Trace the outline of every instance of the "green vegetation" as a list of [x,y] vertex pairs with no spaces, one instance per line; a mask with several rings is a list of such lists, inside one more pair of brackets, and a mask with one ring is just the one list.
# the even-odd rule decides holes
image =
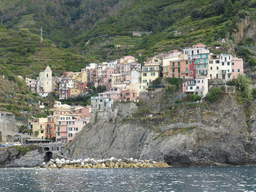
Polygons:
[[150,113],[150,109],[147,107],[142,107],[140,108],[136,111],[137,112],[132,115],[135,117],[144,117],[148,114]]
[[35,136],[37,137],[39,135],[39,131],[35,131]]
[[37,146],[30,145],[28,146],[17,146],[15,147],[19,153],[20,155],[24,155],[33,150],[36,150],[37,148]]
[[[15,31],[10,29],[6,30],[6,29],[0,27],[0,66],[4,67],[16,75],[20,75],[26,77],[34,77],[39,75],[39,72],[44,71],[47,65],[49,65],[53,71],[55,75],[61,75],[65,70],[79,71],[87,65],[90,61],[81,55],[75,54],[70,51],[62,49],[57,48],[52,42],[48,40],[44,40],[41,45],[39,36],[32,33],[26,30]],[[4,74],[5,71],[0,69],[0,72]],[[10,80],[13,80],[13,76],[9,76]],[[2,30],[6,31],[1,33],[1,29]]]
[[250,99],[252,98],[252,90],[250,86],[251,86],[251,79],[246,77],[245,75],[239,75],[237,79],[236,80],[238,90],[240,90],[245,98]]
[[213,87],[208,93],[206,97],[209,102],[215,102],[219,100],[222,96],[223,92],[221,88],[217,87]]
[[188,95],[185,97],[185,101],[197,101],[201,100],[202,96],[198,95]]
[[[190,46],[194,43],[206,43],[213,46],[218,45],[214,42],[227,37],[232,41],[236,41],[233,35],[238,32],[238,25],[242,19],[247,18],[255,19],[255,10],[256,8],[254,0],[189,0],[191,1],[177,0],[172,1],[164,0],[138,0],[134,1],[126,0],[68,0],[64,2],[60,1],[18,0],[9,0],[8,2],[0,1],[0,17],[4,18],[3,22],[8,31],[4,29],[0,33],[4,36],[13,29],[22,32],[20,36],[27,36],[22,33],[26,32],[35,34],[39,42],[40,27],[43,28],[44,39],[50,39],[60,48],[69,48],[70,52],[76,54],[80,52],[86,56],[86,61],[92,60],[99,61],[116,59],[124,55],[131,54],[137,56],[141,62],[148,56],[173,49],[181,48],[185,46]],[[33,45],[20,46],[20,43],[8,49],[11,51],[20,54],[22,59],[24,55],[31,54],[35,54],[41,46]],[[252,37],[241,41],[237,49],[237,53],[245,54],[246,59],[253,65],[253,52],[251,55],[243,48],[254,45]],[[131,31],[140,31],[153,32],[149,35],[133,36]],[[74,60],[64,60],[68,63]],[[58,61],[59,56],[53,60]],[[71,65],[77,66],[75,62]],[[65,50],[60,49],[62,53]],[[29,39],[30,35],[25,38]],[[68,64],[64,68],[70,66]],[[143,55],[138,57],[142,53]]]

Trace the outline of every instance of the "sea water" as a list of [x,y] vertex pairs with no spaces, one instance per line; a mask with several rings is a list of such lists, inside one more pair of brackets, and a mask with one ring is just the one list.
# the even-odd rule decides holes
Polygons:
[[50,191],[105,191],[109,192],[116,191],[158,191],[184,191],[188,192],[225,191],[256,191],[256,167],[252,166],[248,166],[246,167],[207,167],[171,168],[165,168],[111,169],[57,169],[53,170],[49,169],[40,169],[26,168],[22,169],[18,168],[0,169],[0,192],[25,192],[29,191],[33,192]]

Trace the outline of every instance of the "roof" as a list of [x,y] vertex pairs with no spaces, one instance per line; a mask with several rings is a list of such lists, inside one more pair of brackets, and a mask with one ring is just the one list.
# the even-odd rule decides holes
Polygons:
[[207,47],[207,45],[201,44],[196,44],[198,45],[193,45],[193,48],[198,48],[203,47],[203,48]]
[[48,64],[45,70],[46,71],[51,72],[52,71],[49,66]]

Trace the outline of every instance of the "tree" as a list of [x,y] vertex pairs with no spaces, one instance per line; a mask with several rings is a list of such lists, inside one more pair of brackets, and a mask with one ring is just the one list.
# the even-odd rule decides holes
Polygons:
[[213,87],[207,95],[207,99],[211,102],[215,102],[219,100],[221,97],[223,93],[222,89],[218,87]]
[[246,77],[245,75],[238,75],[238,77],[236,81],[238,90],[240,90],[246,98],[251,99],[252,99],[252,92],[251,83],[251,79]]
[[37,137],[39,135],[39,131],[35,131],[35,136]]
[[234,7],[234,6],[231,0],[228,0],[225,5],[225,13],[228,17],[232,15]]

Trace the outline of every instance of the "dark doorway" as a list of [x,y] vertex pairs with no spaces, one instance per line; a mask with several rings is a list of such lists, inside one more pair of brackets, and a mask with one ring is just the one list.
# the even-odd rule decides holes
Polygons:
[[44,160],[45,162],[49,162],[52,158],[52,152],[47,152],[46,154],[45,152]]

